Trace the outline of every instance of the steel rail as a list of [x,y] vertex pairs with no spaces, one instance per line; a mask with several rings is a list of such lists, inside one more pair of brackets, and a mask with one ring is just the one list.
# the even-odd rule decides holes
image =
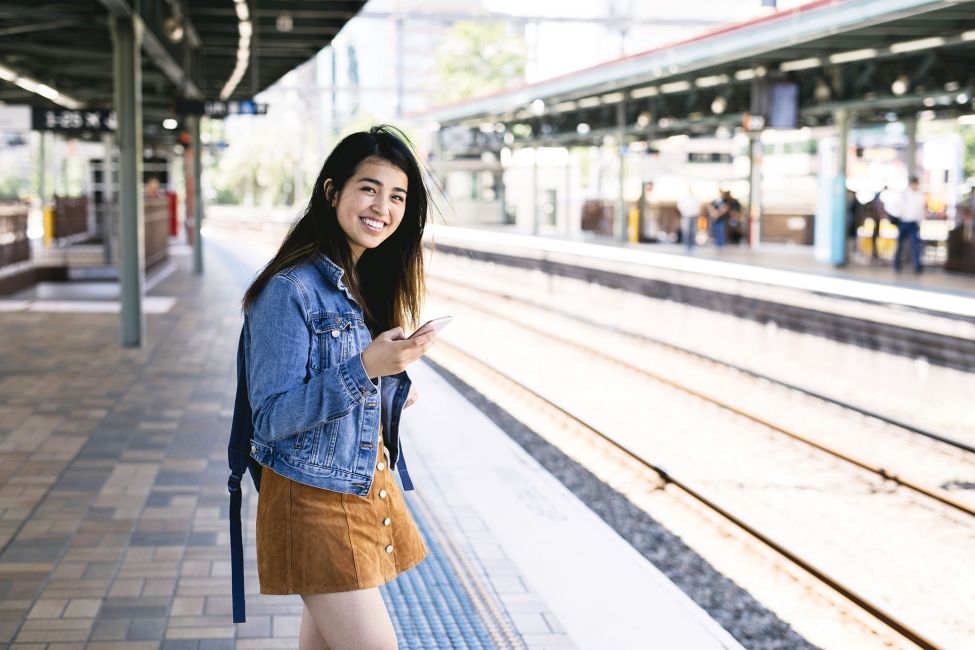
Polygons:
[[654,463],[584,420],[488,363],[441,339],[438,344],[497,375],[560,413],[578,425],[622,452],[630,458],[657,474],[663,482],[673,485],[735,525],[837,592],[890,628],[925,650],[941,650],[939,646],[912,627],[828,573],[800,556],[716,502],[660,465]]
[[649,335],[632,332],[622,328],[595,321],[554,307],[542,306],[537,303],[505,293],[477,287],[471,287],[446,278],[435,277],[435,281],[485,293],[504,299],[544,309],[581,323],[601,328],[621,335],[651,343],[747,374],[753,377],[793,390],[866,416],[971,453],[975,454],[975,446],[945,434],[934,432],[921,427],[812,390],[759,372]]
[[[975,508],[938,489],[930,488],[908,479],[889,469],[857,458],[831,446],[798,433],[773,421],[662,375],[614,356],[601,353],[585,346],[574,340],[529,324],[516,322],[519,327],[566,346],[571,347],[623,367],[632,372],[640,374],[690,395],[704,400],[795,440],[817,449],[834,457],[873,473],[913,491],[975,517]],[[448,297],[452,301],[460,303],[474,310],[484,310],[483,305],[455,297]]]

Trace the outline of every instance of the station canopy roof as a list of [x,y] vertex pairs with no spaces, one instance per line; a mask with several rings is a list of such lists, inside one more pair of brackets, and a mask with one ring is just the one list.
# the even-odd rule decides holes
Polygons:
[[832,122],[837,109],[847,109],[859,123],[890,121],[930,110],[927,116],[972,113],[975,90],[975,2],[966,0],[821,0],[723,28],[687,40],[612,61],[538,83],[511,88],[494,94],[439,107],[410,117],[418,121],[434,122],[447,130],[468,129],[488,134],[487,141],[499,142],[492,132],[505,133],[507,144],[568,146],[599,143],[606,135],[623,133],[628,141],[678,133],[713,134],[717,128],[743,126],[744,115],[767,115],[768,88],[779,84],[798,97],[795,126],[814,126]]
[[[18,86],[10,79],[0,79],[0,102],[59,108],[76,101],[84,108],[111,108],[113,104],[113,44],[110,26],[111,16],[131,16],[136,10],[144,25],[142,51],[143,122],[173,117],[173,107],[177,97],[204,101],[250,99],[322,49],[362,7],[365,1],[269,0],[0,0],[0,76],[14,74],[57,91],[63,96],[61,107],[46,97]],[[221,93],[234,72],[242,44],[246,45],[248,64],[232,93],[222,98]],[[244,32],[250,32],[250,39],[242,43]]]

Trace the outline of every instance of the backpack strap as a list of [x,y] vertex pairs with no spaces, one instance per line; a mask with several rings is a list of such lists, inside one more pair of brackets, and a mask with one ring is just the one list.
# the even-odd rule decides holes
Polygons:
[[242,328],[237,350],[237,388],[228,449],[228,459],[230,470],[228,485],[230,496],[230,533],[232,584],[233,623],[246,622],[244,587],[244,569],[241,510],[242,506],[242,493],[241,484],[244,473],[250,468],[255,487],[259,492],[260,484],[260,465],[250,457],[251,442],[254,431],[247,387],[244,348],[244,328]]

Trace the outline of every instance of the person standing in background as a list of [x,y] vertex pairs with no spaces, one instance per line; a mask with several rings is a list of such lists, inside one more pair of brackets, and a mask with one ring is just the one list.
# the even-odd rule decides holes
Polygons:
[[685,185],[684,190],[677,202],[676,206],[681,218],[681,234],[686,248],[688,252],[692,251],[695,244],[697,229],[697,222],[701,212],[701,202],[695,195],[689,185]]
[[926,198],[919,188],[919,181],[917,177],[911,177],[907,188],[903,194],[900,203],[901,213],[897,224],[898,230],[898,238],[894,261],[894,268],[896,272],[901,272],[901,258],[907,243],[910,243],[913,264],[915,273],[920,273],[922,269],[921,260],[921,242],[919,234],[920,223],[926,217]]

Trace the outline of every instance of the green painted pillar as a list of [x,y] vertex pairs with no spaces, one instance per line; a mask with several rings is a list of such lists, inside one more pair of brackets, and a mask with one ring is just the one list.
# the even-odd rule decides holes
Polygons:
[[836,159],[831,191],[830,258],[833,265],[838,267],[847,264],[847,212],[848,208],[846,194],[847,153],[851,116],[847,109],[837,109],[834,113],[834,119],[837,129],[837,146]]
[[141,85],[141,68],[140,51],[143,26],[139,20],[128,17],[112,16],[110,24],[114,48],[115,106],[117,116],[118,182],[119,247],[120,323],[121,344],[127,347],[140,347],[144,342],[145,318],[142,309],[142,297],[144,281],[144,226],[142,188],[143,150],[142,142]]
[[201,180],[201,150],[200,123],[201,117],[190,117],[188,125],[190,129],[193,165],[193,176],[194,198],[193,204],[194,216],[194,272],[200,276],[203,272],[203,245],[201,233],[203,214],[203,190]]

